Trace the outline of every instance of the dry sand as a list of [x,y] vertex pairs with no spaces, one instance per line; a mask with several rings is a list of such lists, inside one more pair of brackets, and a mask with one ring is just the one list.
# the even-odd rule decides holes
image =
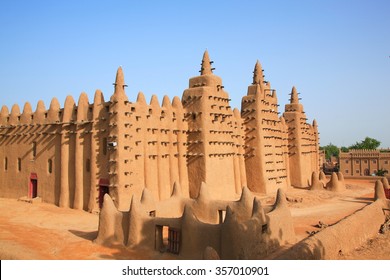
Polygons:
[[[97,236],[98,220],[98,215],[76,210],[60,208],[56,206],[43,203],[34,204],[8,199],[0,198],[0,259],[134,259],[173,259],[174,255],[143,251],[135,251],[122,246],[110,248],[95,244],[92,240]],[[373,201],[374,180],[346,180],[347,190],[341,194],[337,194],[326,191],[312,191],[293,189],[286,192],[294,222],[297,239],[301,240],[308,236],[310,232],[320,230],[316,226],[319,222],[330,225],[361,208]],[[369,240],[359,248],[340,257],[340,259],[390,259],[390,233],[378,234],[376,238]],[[274,198],[268,197],[267,202],[272,203]]]

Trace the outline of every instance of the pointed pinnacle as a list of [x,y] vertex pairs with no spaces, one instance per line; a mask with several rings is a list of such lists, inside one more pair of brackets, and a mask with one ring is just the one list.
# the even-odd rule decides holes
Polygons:
[[259,61],[257,59],[257,61],[254,68],[253,77],[253,83],[251,84],[262,84],[263,82],[263,73],[261,65]]
[[211,68],[211,64],[209,56],[207,49],[204,53],[201,66],[201,70],[200,71],[201,75],[205,75],[212,74],[212,72],[213,68]]
[[291,94],[290,104],[298,104],[299,102],[298,94],[296,89],[295,86],[293,86]]
[[126,88],[127,86],[124,81],[124,76],[123,72],[122,67],[119,67],[116,74],[116,79],[114,84],[115,88],[115,93],[118,90],[123,90],[125,86]]

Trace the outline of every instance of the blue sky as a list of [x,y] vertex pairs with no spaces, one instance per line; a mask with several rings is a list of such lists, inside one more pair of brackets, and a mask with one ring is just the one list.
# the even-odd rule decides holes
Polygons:
[[137,93],[141,90],[149,100],[152,94],[156,94],[161,102],[164,95],[181,97],[190,77],[198,75],[203,53],[207,48],[216,69],[214,73],[223,79],[225,89],[229,92],[233,107],[240,107],[241,99],[252,80],[252,73],[256,60],[260,61],[265,71],[266,78],[277,92],[281,110],[288,101],[292,86],[295,85],[300,93],[309,121],[318,120],[322,146],[330,143],[348,146],[369,136],[380,140],[383,147],[390,147],[390,131],[388,127],[388,110],[390,99],[390,1],[384,0],[354,1],[350,0],[306,1],[140,1],[38,1],[0,0],[0,104],[11,108],[16,102],[22,109],[26,100],[35,108],[38,100],[42,99],[48,109],[52,97],[57,97],[62,106],[67,95],[72,95],[77,102],[80,92],[86,92],[92,103],[95,90],[101,89],[107,101],[114,90],[112,86],[118,66],[122,65],[128,86],[127,91],[130,101],[135,101]]

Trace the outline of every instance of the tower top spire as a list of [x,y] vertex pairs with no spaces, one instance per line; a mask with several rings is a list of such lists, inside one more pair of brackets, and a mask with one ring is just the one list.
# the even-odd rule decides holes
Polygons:
[[290,104],[298,104],[299,102],[298,93],[295,87],[296,86],[293,86],[291,94]]
[[115,91],[117,91],[117,88],[123,90],[124,87],[128,87],[127,86],[124,81],[124,76],[123,71],[121,66],[120,66],[117,71],[116,75],[116,79],[114,84],[115,88]]
[[263,72],[262,67],[259,61],[257,59],[257,61],[254,68],[253,77],[253,83],[251,84],[262,84],[264,80],[263,77]]
[[114,93],[112,97],[111,96],[111,101],[116,100],[122,99],[127,100],[127,99],[124,88],[127,87],[127,86],[124,81],[124,76],[123,71],[121,65],[117,70],[115,82],[113,85],[114,85]]
[[207,49],[204,53],[201,66],[201,70],[200,71],[201,75],[205,75],[212,74],[214,73],[211,71],[215,69],[211,67],[211,65],[213,62],[214,61],[210,61],[209,55]]

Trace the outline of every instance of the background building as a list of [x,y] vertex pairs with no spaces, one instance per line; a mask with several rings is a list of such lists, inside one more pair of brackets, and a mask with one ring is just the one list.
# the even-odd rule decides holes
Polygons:
[[343,174],[353,176],[371,176],[372,174],[376,174],[377,171],[381,169],[389,171],[390,169],[390,150],[349,150],[349,152],[340,152],[339,157],[340,166],[340,170]]

